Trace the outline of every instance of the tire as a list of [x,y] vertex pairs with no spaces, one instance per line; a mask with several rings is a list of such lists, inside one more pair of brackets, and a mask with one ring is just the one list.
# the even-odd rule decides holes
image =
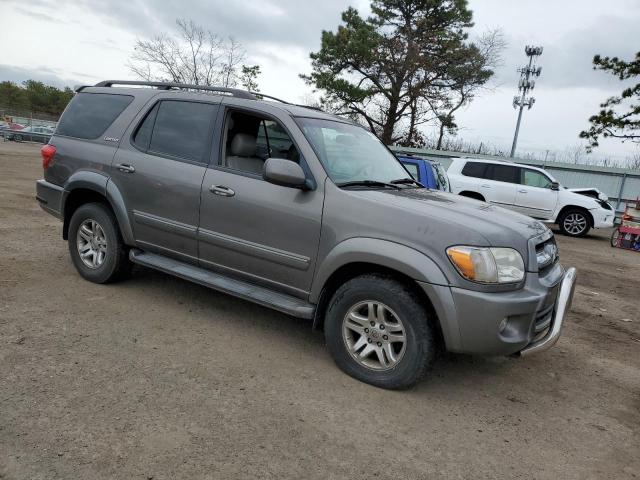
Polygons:
[[587,235],[591,227],[588,214],[583,209],[569,209],[560,215],[557,223],[562,234],[572,237],[583,237]]
[[[111,210],[106,205],[99,203],[90,203],[80,206],[73,214],[69,222],[68,245],[71,258],[74,265],[80,275],[87,280],[100,284],[113,282],[129,275],[131,268],[131,263],[128,259],[128,249],[124,244],[115,218]],[[81,249],[84,253],[95,252],[85,256],[84,261],[81,255]],[[82,229],[82,234],[78,232]]]
[[17,133],[14,137],[14,141],[17,142],[22,142],[23,138],[22,135],[18,134]]
[[617,247],[620,245],[621,237],[620,232],[618,228],[616,228],[612,233],[610,241],[612,247]]
[[[330,353],[338,367],[349,375],[364,382],[386,389],[402,389],[410,387],[423,377],[434,362],[436,351],[436,339],[432,322],[426,308],[418,299],[414,291],[390,276],[367,274],[349,280],[336,291],[331,300],[325,318],[325,338]],[[394,342],[390,339],[404,337],[404,342]],[[377,315],[382,309],[385,323]],[[355,356],[364,353],[364,358],[356,360]],[[382,350],[382,360],[378,353]],[[358,317],[358,322],[351,320]],[[370,353],[365,353],[368,348]]]

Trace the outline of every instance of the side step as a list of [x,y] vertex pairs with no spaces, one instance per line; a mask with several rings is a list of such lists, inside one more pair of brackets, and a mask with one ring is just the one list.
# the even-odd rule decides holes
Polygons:
[[164,272],[193,282],[276,310],[292,316],[308,319],[313,319],[315,311],[315,305],[293,296],[273,291],[269,289],[246,282],[228,277],[211,271],[160,255],[145,252],[132,248],[129,255],[130,260],[137,264]]

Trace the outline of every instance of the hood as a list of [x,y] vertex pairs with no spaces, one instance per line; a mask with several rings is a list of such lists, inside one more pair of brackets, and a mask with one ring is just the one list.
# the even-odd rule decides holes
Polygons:
[[595,187],[584,187],[582,188],[572,188],[566,189],[572,192],[587,196],[592,198],[597,199],[604,201],[608,201],[608,196]]
[[548,228],[540,222],[529,217],[476,200],[440,191],[415,188],[407,188],[399,190],[341,190],[349,199],[337,197],[335,206],[330,204],[330,210],[336,212],[334,216],[344,218],[350,231],[357,230],[360,236],[387,239],[410,246],[427,254],[443,254],[447,247],[457,245],[508,247],[517,249],[526,261],[530,253],[529,244],[530,239],[549,232]]
[[401,190],[382,190],[365,192],[380,195],[389,206],[449,223],[462,226],[475,231],[480,234],[493,246],[504,246],[505,232],[511,237],[515,236],[527,240],[543,233],[549,229],[540,222],[524,215],[480,201],[465,197],[435,190],[406,188]]

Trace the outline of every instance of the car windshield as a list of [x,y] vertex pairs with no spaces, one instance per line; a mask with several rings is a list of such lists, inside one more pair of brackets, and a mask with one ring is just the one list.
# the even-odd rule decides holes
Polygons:
[[438,163],[434,162],[433,164],[436,180],[438,190],[439,189],[448,193],[450,190],[448,177],[445,170],[444,170],[443,166]]
[[299,118],[298,120],[303,132],[321,161],[331,179],[338,185],[353,182],[380,182],[387,183],[401,179],[411,178],[411,176],[393,154],[389,152],[379,139],[369,131],[359,126],[337,121],[307,118]]

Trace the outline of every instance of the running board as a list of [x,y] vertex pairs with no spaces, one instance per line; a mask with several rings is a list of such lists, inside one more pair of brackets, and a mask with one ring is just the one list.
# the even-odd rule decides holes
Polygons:
[[299,318],[313,319],[315,311],[315,305],[293,296],[281,293],[253,284],[232,278],[192,265],[160,255],[141,251],[136,249],[131,249],[129,256],[131,261],[137,264],[154,269],[197,283],[206,287],[250,301]]

